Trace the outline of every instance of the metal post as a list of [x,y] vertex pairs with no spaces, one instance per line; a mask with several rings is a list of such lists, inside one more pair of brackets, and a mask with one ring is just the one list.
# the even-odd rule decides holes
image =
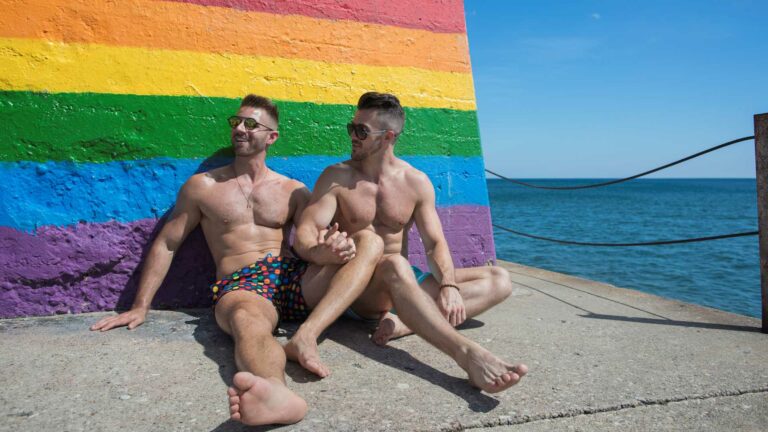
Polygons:
[[756,167],[757,200],[758,216],[760,263],[762,302],[762,333],[768,333],[768,113],[758,114],[754,116]]

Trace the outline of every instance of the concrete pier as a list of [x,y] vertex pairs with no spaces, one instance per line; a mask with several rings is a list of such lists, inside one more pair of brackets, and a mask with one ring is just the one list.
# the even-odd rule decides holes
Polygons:
[[[106,313],[0,320],[0,431],[82,431],[115,430],[138,431],[229,431],[252,430],[347,431],[461,431],[635,430],[768,431],[768,339],[760,331],[761,320],[688,304],[578,278],[504,262],[516,287],[506,303],[463,325],[461,332],[511,361],[527,363],[531,373],[517,386],[499,395],[483,394],[467,384],[464,372],[448,358],[415,336],[400,339],[383,348],[370,342],[364,325],[343,320],[328,329],[320,346],[322,355],[333,375],[320,381],[293,363],[287,369],[289,385],[309,401],[310,413],[302,423],[281,428],[246,428],[229,420],[225,392],[235,371],[230,338],[217,329],[210,310],[152,311],[146,324],[133,331],[119,329],[104,333],[89,332],[87,327]],[[296,327],[282,327],[282,338]]]

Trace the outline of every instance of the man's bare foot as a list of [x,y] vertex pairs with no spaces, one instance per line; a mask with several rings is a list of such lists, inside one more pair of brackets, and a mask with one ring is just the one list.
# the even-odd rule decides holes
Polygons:
[[492,393],[500,392],[518,383],[523,376],[527,374],[528,370],[527,366],[523,364],[511,365],[505,362],[497,357],[489,351],[479,346],[470,347],[466,355],[466,365],[461,365],[467,372],[469,376],[469,380],[471,384],[487,392]]
[[228,390],[231,419],[242,422],[247,425],[292,424],[303,419],[307,411],[307,405],[305,401],[289,389],[281,382],[274,378],[265,379],[254,375],[248,372],[238,372],[233,379],[234,387],[230,387]]
[[380,320],[377,328],[372,335],[372,339],[375,344],[382,346],[386,345],[388,341],[412,334],[414,332],[404,324],[397,315],[390,312],[387,312]]
[[288,359],[300,363],[306,369],[322,378],[327,377],[330,373],[330,369],[321,362],[319,355],[316,339],[311,337],[305,337],[298,332],[287,342],[287,344],[283,347]]

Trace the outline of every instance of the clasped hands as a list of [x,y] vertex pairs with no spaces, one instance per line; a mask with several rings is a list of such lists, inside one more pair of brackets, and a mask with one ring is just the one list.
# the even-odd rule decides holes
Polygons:
[[356,246],[354,240],[348,236],[346,232],[340,231],[338,223],[335,223],[327,229],[320,230],[318,233],[317,244],[314,249],[316,254],[315,256],[318,263],[323,264],[343,264],[354,258],[356,254]]

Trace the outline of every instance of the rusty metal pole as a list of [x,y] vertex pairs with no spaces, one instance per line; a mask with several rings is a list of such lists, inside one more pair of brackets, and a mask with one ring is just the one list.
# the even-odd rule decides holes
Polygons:
[[768,333],[768,113],[754,115],[756,166],[757,203],[758,213],[759,243],[760,259],[761,289],[762,301],[762,333]]

